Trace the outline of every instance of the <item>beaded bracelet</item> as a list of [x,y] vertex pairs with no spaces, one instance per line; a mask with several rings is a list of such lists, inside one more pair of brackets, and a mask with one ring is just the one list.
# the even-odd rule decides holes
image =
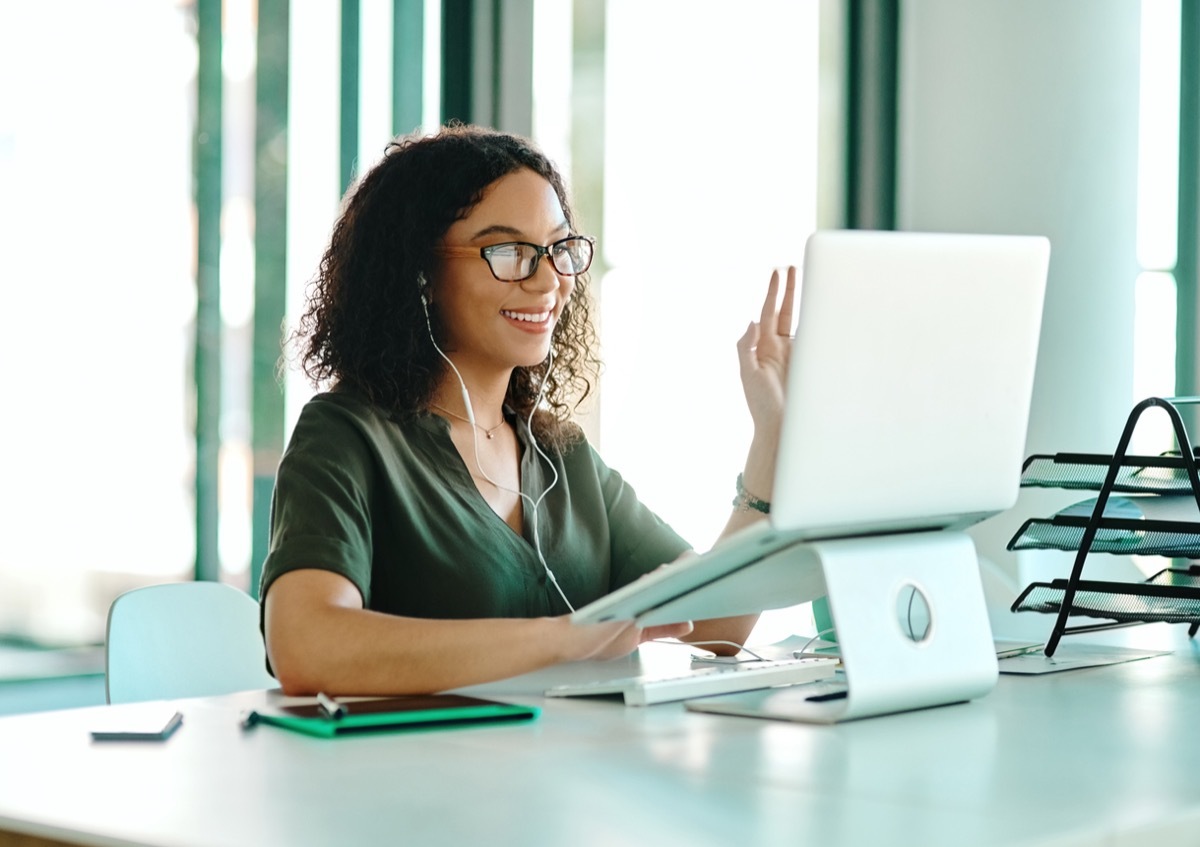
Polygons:
[[759,499],[744,488],[743,475],[739,473],[736,482],[736,490],[737,494],[732,503],[737,511],[745,511],[754,510],[768,515],[770,511],[770,502]]

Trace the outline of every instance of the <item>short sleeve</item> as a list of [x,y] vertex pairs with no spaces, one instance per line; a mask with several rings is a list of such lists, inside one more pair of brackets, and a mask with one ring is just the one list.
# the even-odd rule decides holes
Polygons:
[[371,492],[373,487],[374,465],[370,445],[350,416],[335,403],[309,403],[301,414],[278,468],[272,502],[269,552],[263,567],[260,596],[264,598],[275,578],[296,569],[314,568],[332,571],[349,579],[359,590],[365,606],[369,605],[372,561]]
[[640,501],[633,487],[616,471],[608,467],[593,450],[593,460],[596,466],[608,515],[611,540],[611,592],[664,564],[673,561],[692,547],[655,513]]

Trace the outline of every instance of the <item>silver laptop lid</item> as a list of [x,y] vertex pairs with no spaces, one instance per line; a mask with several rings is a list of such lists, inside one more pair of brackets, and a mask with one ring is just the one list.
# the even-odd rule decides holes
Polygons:
[[787,403],[770,518],[778,530],[799,530],[806,536],[965,526],[1011,507],[1016,501],[1025,446],[1049,256],[1049,242],[1043,237],[855,231],[818,231],[806,244],[797,330],[789,366]]
[[789,365],[788,394],[769,525],[756,523],[685,563],[650,574],[576,611],[577,623],[636,618],[643,625],[734,615],[801,603],[826,593],[821,566],[800,541],[908,530],[961,528],[1012,506],[1018,495],[1050,244],[1041,237],[858,232],[814,233],[807,245],[797,333]]

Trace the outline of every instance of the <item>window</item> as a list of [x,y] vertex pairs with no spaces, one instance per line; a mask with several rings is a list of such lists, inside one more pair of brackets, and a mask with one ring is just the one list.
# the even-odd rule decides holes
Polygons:
[[54,3],[0,4],[0,77],[21,83],[0,86],[0,251],[4,258],[4,331],[0,333],[0,356],[6,364],[5,406],[0,453],[0,630],[55,644],[102,640],[108,601],[118,591],[145,582],[187,577],[192,568],[194,529],[190,393],[191,327],[194,315],[191,154],[197,52],[185,8],[148,0],[114,4],[61,0]]
[[632,482],[642,497],[699,550],[711,545],[728,517],[735,478],[743,465],[752,430],[740,388],[735,344],[749,322],[757,317],[772,268],[801,263],[804,240],[817,224],[819,52],[819,4],[781,1],[743,4],[733,16],[724,2],[610,0],[608,7],[604,165],[603,265],[609,269],[600,281],[602,350],[605,366],[600,403],[600,436],[605,459]]
[[[758,314],[772,268],[801,263],[804,238],[817,227],[821,97],[821,4],[777,0],[739,5],[735,16],[721,0],[607,0],[602,39],[586,29],[595,19],[576,20],[573,141],[574,189],[585,227],[599,238],[600,255],[593,268],[604,369],[597,403],[590,404],[588,428],[606,461],[625,476],[642,498],[698,550],[711,546],[728,518],[736,476],[743,466],[753,430],[741,391],[735,343]],[[759,643],[784,637],[805,627],[789,610],[765,614],[753,638]],[[541,140],[550,151],[557,149],[561,131]],[[575,3],[576,15],[595,6]]]
[[[1176,0],[1152,0],[1142,3],[1138,208],[1137,213],[1137,256],[1141,270],[1135,285],[1135,321],[1134,402],[1153,396],[1170,397],[1176,394],[1176,275],[1178,220],[1180,100],[1180,3]],[[1133,436],[1132,452],[1153,454],[1174,448],[1175,438],[1167,416],[1150,413],[1142,418]]]

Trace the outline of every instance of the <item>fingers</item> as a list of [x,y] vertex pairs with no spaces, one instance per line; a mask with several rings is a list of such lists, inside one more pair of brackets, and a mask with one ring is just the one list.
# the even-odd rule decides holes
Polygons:
[[791,336],[792,318],[794,309],[797,269],[792,265],[787,268],[787,276],[783,299],[778,316],[777,331],[780,336]]
[[786,368],[792,334],[793,316],[796,302],[797,266],[789,265],[786,271],[786,281],[780,298],[781,270],[775,269],[771,274],[767,292],[758,322],[752,322],[737,343],[741,378],[744,385],[767,365],[777,369]]
[[585,625],[588,628],[592,628],[597,637],[593,643],[589,654],[585,658],[604,660],[616,658],[628,654],[638,646],[641,632],[634,621],[615,621],[602,624]]
[[693,624],[688,622],[639,628],[635,621],[614,621],[601,624],[571,625],[576,633],[587,641],[580,651],[572,656],[576,660],[610,660],[629,654],[643,642],[665,638],[681,639],[693,631]]
[[797,275],[797,269],[793,264],[787,267],[786,281],[783,292],[782,302],[778,302],[781,276],[778,268],[772,272],[766,297],[763,303],[759,324],[769,332],[774,328],[774,332],[781,336],[790,337],[792,329],[792,317],[794,309]]
[[780,279],[780,275],[778,270],[774,270],[771,275],[766,297],[763,304],[759,325],[766,328],[773,326],[778,314],[776,308]]
[[681,623],[652,626],[646,628],[642,630],[641,641],[648,641],[663,638],[681,638],[691,633],[694,627],[691,621]]

